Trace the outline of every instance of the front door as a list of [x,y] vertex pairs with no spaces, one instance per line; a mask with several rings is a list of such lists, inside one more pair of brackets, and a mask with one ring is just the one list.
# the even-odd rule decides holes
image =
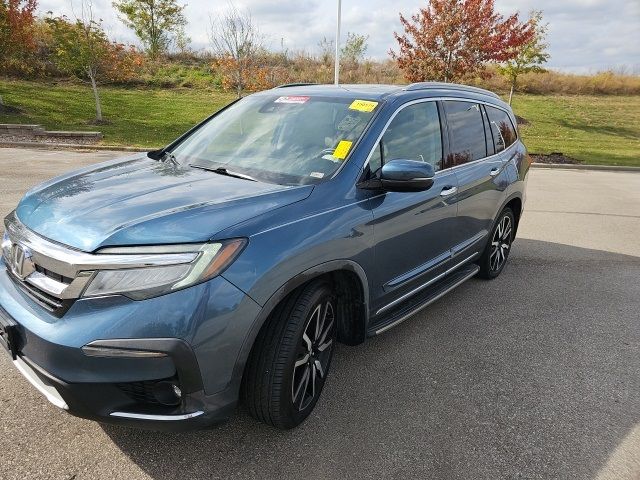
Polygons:
[[456,203],[457,177],[452,171],[442,171],[443,161],[442,135],[438,105],[433,100],[407,105],[396,113],[370,159],[369,166],[373,176],[385,162],[397,159],[418,160],[432,164],[436,173],[432,187],[423,192],[387,192],[372,199],[374,222],[376,277],[374,283],[375,292],[371,296],[377,300],[371,305],[374,315],[392,302],[418,288],[443,271],[450,259],[450,241],[457,211]]

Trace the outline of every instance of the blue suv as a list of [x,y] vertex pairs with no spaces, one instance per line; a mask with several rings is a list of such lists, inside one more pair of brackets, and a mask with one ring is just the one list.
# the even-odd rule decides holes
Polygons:
[[451,84],[419,83],[408,86],[348,85],[289,85],[248,96],[219,111],[163,149],[95,165],[59,177],[30,190],[6,219],[0,267],[0,336],[15,365],[50,402],[78,416],[108,422],[171,430],[201,427],[229,418],[240,401],[256,419],[280,428],[293,428],[311,414],[328,375],[336,341],[353,346],[402,322],[471,277],[496,278],[504,268],[522,211],[530,159],[518,136],[514,114],[495,94],[475,88]]

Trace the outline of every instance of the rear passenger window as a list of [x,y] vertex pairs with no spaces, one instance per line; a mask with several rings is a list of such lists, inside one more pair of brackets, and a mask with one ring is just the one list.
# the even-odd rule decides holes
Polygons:
[[381,142],[376,148],[369,161],[370,168],[373,173],[383,164],[395,159],[402,159],[413,160],[430,163],[436,172],[442,168],[442,141],[439,115],[436,102],[421,102],[404,108],[398,112],[388,127],[382,138]]
[[452,147],[448,158],[450,166],[455,166],[483,158],[487,156],[487,151],[484,127],[480,105],[474,103],[458,101],[444,101],[445,108],[449,129],[451,133]]
[[487,113],[489,118],[491,129],[496,150],[497,153],[505,149],[511,145],[516,141],[517,137],[516,131],[508,114],[504,111],[497,108],[486,106]]

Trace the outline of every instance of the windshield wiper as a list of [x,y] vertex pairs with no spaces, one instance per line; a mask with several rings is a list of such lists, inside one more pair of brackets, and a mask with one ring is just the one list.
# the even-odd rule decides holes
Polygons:
[[231,177],[243,179],[251,181],[258,182],[258,180],[248,175],[237,172],[231,171],[223,167],[212,168],[208,167],[198,164],[190,164],[190,166],[214,172],[215,173]]
[[170,163],[174,165],[174,166],[178,166],[179,164],[175,156],[171,153],[167,151],[162,152],[161,150],[157,150],[148,153],[147,156],[152,159],[156,160],[163,163]]

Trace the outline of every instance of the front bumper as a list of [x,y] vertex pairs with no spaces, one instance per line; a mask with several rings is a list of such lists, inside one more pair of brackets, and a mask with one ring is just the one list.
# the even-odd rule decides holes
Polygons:
[[[0,261],[0,321],[10,333],[1,337],[14,344],[0,349],[9,351],[15,366],[50,402],[76,416],[103,422],[128,425],[156,430],[185,430],[199,428],[224,421],[233,414],[238,399],[239,379],[234,368],[247,331],[260,309],[256,303],[222,277],[175,293],[142,301],[133,301],[120,296],[77,301],[63,317],[57,318],[35,303],[16,286]],[[88,355],[81,348],[87,344],[100,345],[132,351],[152,351],[163,355],[144,357],[122,356],[112,357]],[[158,403],[154,391],[158,382],[170,382],[179,388],[181,395],[179,402],[169,405]]]
[[[33,338],[33,333],[24,331],[0,306],[0,327],[3,332],[0,343],[11,358],[15,367],[50,403],[76,416],[107,423],[122,424],[157,430],[173,431],[200,428],[226,420],[234,411],[236,400],[231,391],[224,391],[208,397],[204,392],[195,356],[186,343],[178,339],[142,339],[121,341],[127,349],[152,347],[156,353],[165,353],[166,357],[148,358],[130,358],[88,357],[95,369],[95,381],[69,383],[57,377],[21,353],[25,338]],[[104,382],[104,374],[112,369],[114,361],[120,368],[130,372],[154,371],[157,379],[134,382]],[[179,386],[182,395],[178,404],[174,405],[159,404],[153,393],[153,385],[160,382],[171,382]],[[53,358],[68,355],[64,347],[49,344],[43,347]],[[7,332],[13,330],[13,343],[6,342]],[[133,374],[146,379],[149,375]]]

